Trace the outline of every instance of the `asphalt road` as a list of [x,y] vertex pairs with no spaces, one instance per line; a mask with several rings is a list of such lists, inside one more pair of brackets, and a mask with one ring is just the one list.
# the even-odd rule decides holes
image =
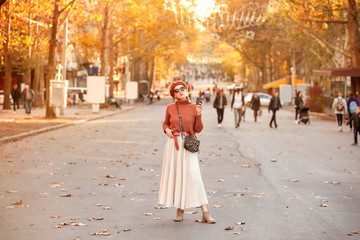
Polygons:
[[[217,223],[213,225],[194,222],[201,217],[201,209],[191,209],[182,223],[172,222],[176,209],[156,209],[163,153],[166,137],[161,128],[168,100],[162,100],[152,105],[141,106],[134,110],[106,118],[41,134],[1,146],[0,191],[0,235],[2,240],[53,239],[102,239],[110,237],[114,239],[205,239],[320,240],[359,239],[359,235],[347,236],[352,232],[360,228],[360,146],[352,147],[353,137],[351,132],[338,133],[335,123],[311,118],[311,125],[295,125],[292,111],[283,110],[278,113],[279,129],[270,129],[268,125],[270,116],[266,111],[257,123],[253,122],[252,111],[248,109],[246,119],[238,130],[234,128],[233,113],[226,109],[223,127],[217,129],[216,114],[210,103],[205,106],[203,116],[205,128],[199,136],[201,143],[200,161],[202,174],[209,201],[209,208]],[[229,225],[233,230],[225,230]]]

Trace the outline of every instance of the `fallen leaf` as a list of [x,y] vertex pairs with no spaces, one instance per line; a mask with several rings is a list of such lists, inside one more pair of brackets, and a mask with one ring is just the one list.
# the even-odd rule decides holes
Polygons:
[[105,207],[102,209],[106,210],[110,210],[112,208],[110,207]]
[[72,223],[71,226],[82,226],[80,227],[84,226],[87,226],[89,224],[77,223]]
[[119,178],[119,180],[127,180],[127,178]]
[[13,202],[12,203],[11,205],[20,205],[24,202],[21,200]]
[[236,225],[245,225],[247,223],[243,222],[237,222]]
[[341,183],[339,182],[328,182],[331,184],[335,185],[339,185]]
[[214,205],[214,208],[223,208],[223,206],[221,205]]
[[233,233],[239,235],[241,234],[241,230],[240,229],[236,232]]
[[222,179],[218,179],[218,182],[224,182],[226,180]]
[[277,162],[277,159],[271,159],[271,162]]
[[226,230],[230,230],[234,229],[234,227],[228,226],[224,229]]
[[95,221],[104,220],[104,218],[89,218],[88,221]]
[[128,228],[126,229],[121,230],[125,232],[131,231],[131,228]]
[[294,180],[290,180],[290,182],[299,182],[299,180],[297,179],[292,179]]
[[308,170],[307,174],[313,174],[313,172],[309,171]]
[[350,190],[354,189],[351,187],[346,187],[345,189]]
[[161,218],[160,217],[156,217],[156,218],[153,219],[155,220],[161,220]]
[[62,216],[58,215],[56,216],[51,216],[51,218],[60,218]]
[[103,206],[101,205],[103,204],[100,203],[96,204],[96,206]]
[[359,234],[360,232],[360,230],[356,230],[352,231],[352,234]]
[[167,207],[163,206],[154,206],[155,209],[167,209]]
[[153,216],[153,213],[145,213],[142,215],[149,216]]
[[60,197],[71,197],[72,195],[68,193],[66,194],[61,194]]
[[105,229],[99,232],[96,232],[89,234],[92,235],[107,236],[108,236],[112,235],[111,234],[108,229]]
[[111,175],[107,174],[109,175],[105,175],[104,177],[109,178],[115,178],[115,176]]
[[251,165],[247,165],[243,164],[242,167],[245,168],[251,168]]
[[5,192],[7,193],[17,193],[19,191],[10,190],[8,191]]
[[321,203],[323,204],[320,204],[320,207],[328,207],[330,205],[325,204]]

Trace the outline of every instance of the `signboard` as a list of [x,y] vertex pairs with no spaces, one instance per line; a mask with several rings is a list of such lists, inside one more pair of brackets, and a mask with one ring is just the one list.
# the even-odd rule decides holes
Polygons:
[[87,81],[87,102],[90,103],[105,103],[105,77],[103,76],[88,76]]
[[68,83],[67,79],[66,81],[59,80],[61,81],[55,80],[50,80],[50,104],[59,106],[66,107],[67,91]]
[[291,85],[280,85],[279,91],[279,95],[281,102],[287,103],[291,102],[292,98],[292,89]]
[[133,81],[128,81],[126,84],[126,99],[133,100],[138,98],[138,83]]

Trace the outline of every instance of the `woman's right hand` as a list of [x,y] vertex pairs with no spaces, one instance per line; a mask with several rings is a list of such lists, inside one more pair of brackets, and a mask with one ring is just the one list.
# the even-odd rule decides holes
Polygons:
[[174,138],[173,134],[173,130],[169,129],[171,128],[166,128],[165,131],[168,137],[170,138]]

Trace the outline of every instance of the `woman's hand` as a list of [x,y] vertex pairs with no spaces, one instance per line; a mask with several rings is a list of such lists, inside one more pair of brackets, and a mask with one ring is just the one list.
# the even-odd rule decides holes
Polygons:
[[165,131],[168,137],[170,138],[174,138],[173,134],[173,130],[169,129],[171,128],[166,128]]
[[201,101],[199,105],[196,105],[196,114],[199,115],[200,115],[203,107],[203,101]]

